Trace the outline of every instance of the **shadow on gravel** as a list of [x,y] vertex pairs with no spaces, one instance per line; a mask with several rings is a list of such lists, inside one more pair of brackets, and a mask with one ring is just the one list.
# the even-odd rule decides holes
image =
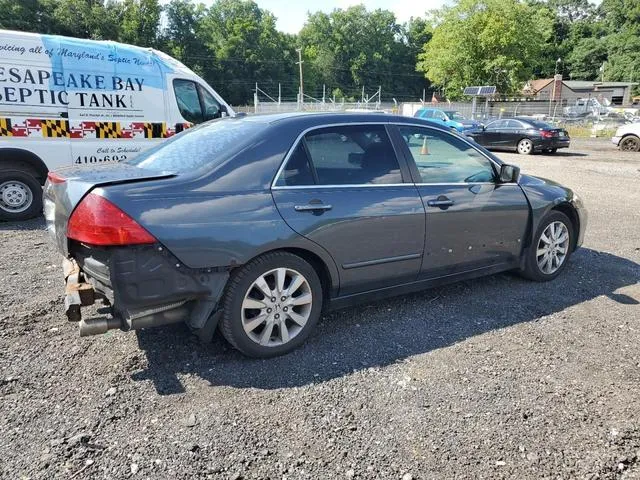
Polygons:
[[33,219],[17,222],[10,222],[0,221],[0,231],[25,231],[42,230],[46,230],[46,226],[45,222],[44,217],[41,216]]
[[176,326],[136,332],[140,348],[145,351],[148,363],[147,369],[133,374],[134,380],[151,380],[161,395],[180,393],[185,390],[177,375],[196,375],[214,385],[264,389],[287,388],[326,381],[365,368],[388,365],[418,354],[445,347],[486,332],[525,322],[529,322],[603,295],[619,303],[636,304],[639,300],[614,291],[640,282],[640,265],[628,259],[584,248],[574,254],[568,269],[555,281],[544,283],[529,282],[511,274],[504,274],[456,284],[331,313],[322,319],[316,331],[303,347],[285,356],[267,360],[248,359],[232,349],[218,336],[211,345],[200,344],[185,326]]

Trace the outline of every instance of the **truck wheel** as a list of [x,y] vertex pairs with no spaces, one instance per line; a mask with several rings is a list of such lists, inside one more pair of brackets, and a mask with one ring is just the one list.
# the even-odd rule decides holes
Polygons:
[[19,170],[0,170],[0,220],[9,221],[17,221],[24,220],[36,217],[40,215],[42,211],[42,188],[39,183],[33,175],[25,171]]

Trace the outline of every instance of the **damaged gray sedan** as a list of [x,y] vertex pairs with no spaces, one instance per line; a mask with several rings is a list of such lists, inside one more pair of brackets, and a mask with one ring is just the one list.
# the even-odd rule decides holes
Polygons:
[[[99,334],[115,328],[130,330],[184,322],[203,340],[210,340],[217,327],[235,348],[252,357],[270,357],[291,351],[309,336],[323,311],[475,277],[513,269],[536,281],[552,280],[566,268],[571,253],[581,245],[587,218],[580,199],[570,190],[548,180],[522,175],[517,167],[505,164],[481,147],[446,129],[419,119],[373,114],[302,114],[298,113],[223,119],[193,128],[130,161],[91,168],[73,168],[50,173],[45,189],[45,215],[51,235],[63,256],[66,285],[65,308],[69,320],[79,322],[81,335]],[[82,318],[82,307],[102,302],[102,317]]]

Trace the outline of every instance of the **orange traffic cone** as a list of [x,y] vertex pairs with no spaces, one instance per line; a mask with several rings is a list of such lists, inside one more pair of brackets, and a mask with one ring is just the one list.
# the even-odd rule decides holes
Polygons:
[[420,153],[422,155],[429,155],[429,153],[427,145],[427,139],[425,135],[422,147]]

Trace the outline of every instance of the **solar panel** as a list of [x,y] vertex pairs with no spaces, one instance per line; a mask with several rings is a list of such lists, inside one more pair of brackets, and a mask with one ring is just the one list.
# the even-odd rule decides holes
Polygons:
[[480,87],[479,95],[491,95],[495,94],[496,90],[496,87],[494,86],[484,86]]
[[488,96],[492,95],[496,93],[496,86],[471,86],[464,89],[464,95],[475,96]]

